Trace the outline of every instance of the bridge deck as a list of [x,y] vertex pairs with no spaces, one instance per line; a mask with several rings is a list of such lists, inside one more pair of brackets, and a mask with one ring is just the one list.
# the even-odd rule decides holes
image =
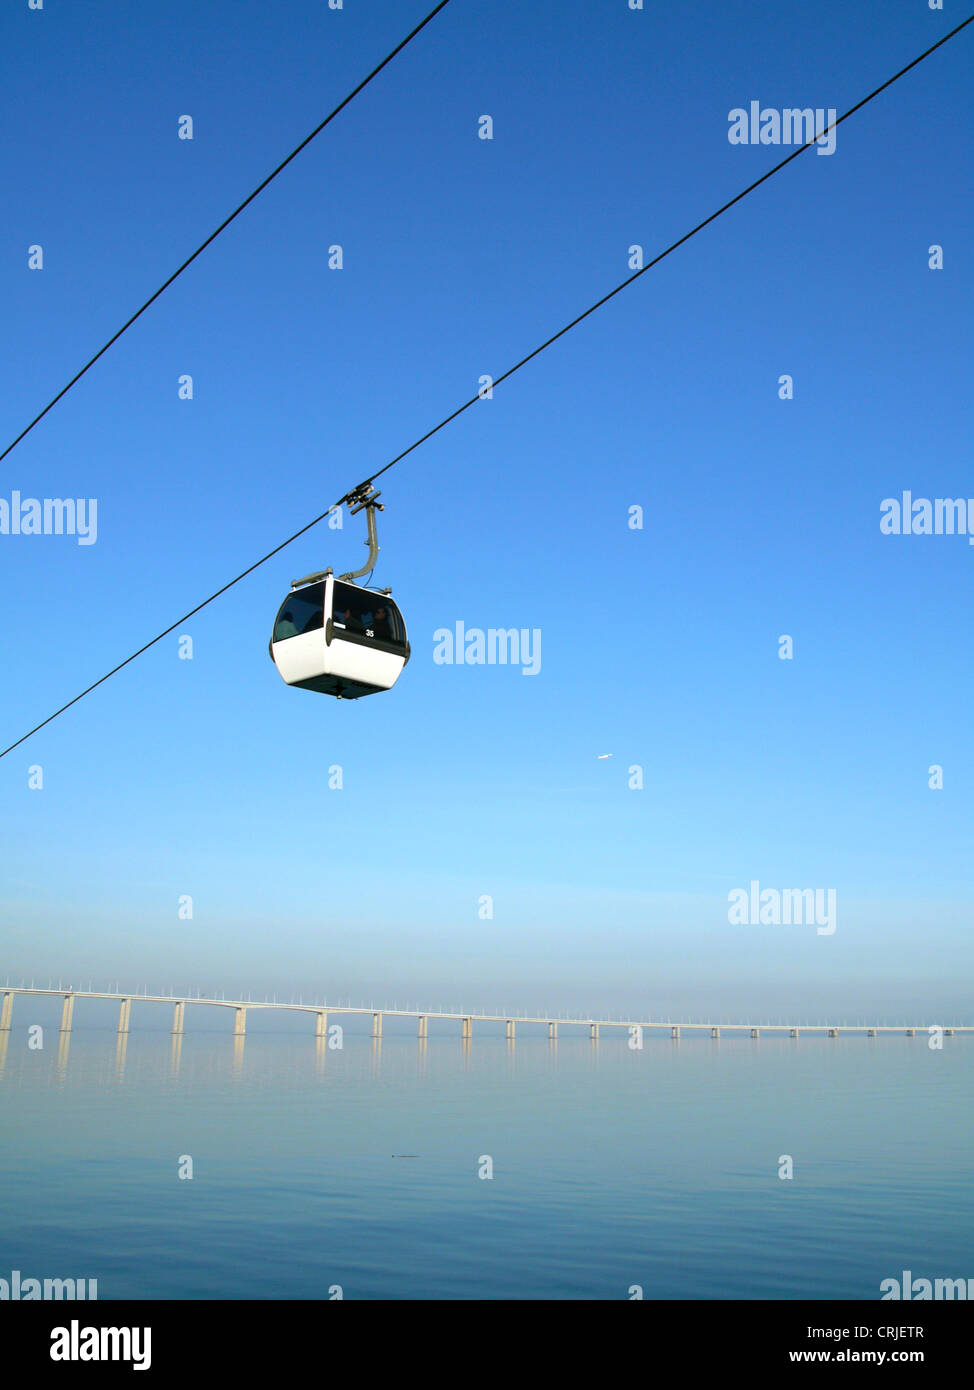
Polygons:
[[[129,1005],[134,1001],[184,1007],[190,1005],[227,1008],[247,1012],[254,1010],[296,1011],[318,1014],[371,1015],[375,1018],[400,1017],[421,1020],[445,1020],[462,1022],[468,1037],[467,1025],[473,1023],[534,1024],[561,1027],[668,1029],[672,1032],[712,1031],[727,1032],[742,1031],[758,1035],[762,1032],[864,1033],[927,1034],[931,1024],[801,1023],[694,1021],[631,1018],[625,1019],[585,1016],[563,1016],[514,1013],[483,1013],[369,1005],[333,1004],[323,1000],[318,1002],[215,998],[193,995],[164,995],[111,991],[83,990],[61,987],[36,988],[9,984],[0,986],[0,997],[4,999],[1,1029],[8,1029],[13,997],[19,995],[58,997],[65,1000],[67,1027],[72,1023],[68,1003],[78,999],[101,999]],[[948,1034],[974,1033],[974,1025],[935,1025]]]

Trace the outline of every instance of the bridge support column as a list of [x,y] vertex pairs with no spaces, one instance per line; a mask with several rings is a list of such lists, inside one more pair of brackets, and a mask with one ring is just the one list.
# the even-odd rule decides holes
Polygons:
[[420,1015],[418,1018],[418,1037],[425,1040],[428,1036],[428,1018],[424,1015]]
[[909,1027],[906,1031],[906,1037],[915,1037],[915,1029]]
[[378,1012],[374,1012],[372,1016],[372,1023],[371,1036],[374,1038],[380,1038],[382,1035],[382,1014]]
[[549,1039],[553,1040],[557,1039],[558,1034],[557,1027],[557,1022],[549,1021],[548,1024],[548,1035]]
[[245,1007],[236,1007],[234,1023],[233,1036],[241,1038],[245,1036],[246,1022],[246,1015],[247,1011]]
[[712,1038],[720,1038],[720,1031],[719,1026],[713,1026],[711,1029],[711,1034]]
[[127,1034],[130,1030],[130,1021],[131,999],[126,997],[121,1000],[119,1017],[118,1030],[119,1034]]
[[506,1021],[506,1038],[511,1041],[515,1039],[515,1022],[512,1018]]
[[798,1038],[799,1034],[799,1029],[797,1027],[789,1029],[789,1036],[792,1038]]
[[867,1037],[877,1037],[876,1028],[868,1028],[867,1031]]
[[74,1002],[74,994],[65,996],[61,1019],[60,1032],[65,1033],[71,1031]]
[[755,1027],[750,1029],[750,1038],[758,1038],[760,1035],[759,1029]]
[[599,1024],[596,1022],[590,1022],[590,1038],[596,1042],[599,1038]]
[[828,1037],[833,1038],[838,1038],[838,1028],[828,1028]]
[[174,1036],[183,1034],[184,1029],[184,1013],[185,1005],[183,1001],[179,1001],[174,1006],[174,1011],[172,1033]]
[[469,1041],[472,1036],[472,1017],[466,1016],[461,1019],[462,1027],[462,1031],[461,1035],[463,1040]]
[[0,1032],[9,1032],[11,1027],[11,1021],[14,992],[13,990],[4,990],[2,998],[2,1004],[0,1004]]
[[944,1036],[953,1036],[954,1032],[953,1028],[944,1028]]
[[671,1028],[671,1038],[680,1038],[680,1027],[677,1025],[673,1025]]
[[316,1012],[315,1036],[319,1038],[327,1036],[327,1012],[323,1010]]

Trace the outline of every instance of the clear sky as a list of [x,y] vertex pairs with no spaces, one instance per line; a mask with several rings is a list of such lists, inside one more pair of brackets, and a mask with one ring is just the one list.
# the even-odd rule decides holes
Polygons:
[[[350,570],[364,557],[364,518],[314,530],[187,624],[194,659],[181,661],[175,634],[0,763],[3,848],[0,977],[71,975],[140,985],[647,1014],[971,1017],[971,594],[974,554],[965,536],[881,535],[883,498],[971,496],[972,26],[839,128],[833,155],[810,150],[385,476],[376,583],[394,587],[414,654],[394,691],[348,704],[284,686],[267,657],[269,627],[292,578],[327,565]],[[786,148],[729,143],[729,112],[738,107],[847,109],[961,20],[964,7],[916,0],[828,0],[814,11],[742,1],[646,5],[457,0],[272,184],[0,466],[0,498],[97,498],[98,537],[0,535],[4,746],[317,514],[628,274],[631,245],[650,258],[777,162]],[[32,12],[22,0],[0,16],[5,102],[0,290],[5,338],[0,411],[4,446],[176,266],[426,12],[405,0],[267,3],[45,5]],[[434,632],[456,625],[541,630],[541,669],[434,663]],[[754,881],[764,888],[835,889],[837,928],[729,923],[728,894]]]

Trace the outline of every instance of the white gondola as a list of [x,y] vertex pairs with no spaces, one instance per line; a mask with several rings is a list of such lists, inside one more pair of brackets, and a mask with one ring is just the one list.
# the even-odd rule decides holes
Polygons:
[[392,688],[409,658],[409,646],[402,614],[387,592],[372,590],[341,580],[328,571],[296,582],[277,615],[270,646],[271,655],[283,680],[291,685],[348,700]]
[[350,582],[374,568],[379,549],[376,535],[375,510],[384,510],[372,485],[364,482],[345,498],[353,515],[363,509],[367,511],[369,559],[361,570],[335,577],[331,569],[295,581],[276,618],[268,650],[283,680],[289,685],[351,700],[392,688],[409,658],[410,652],[403,616],[387,590],[374,590]]

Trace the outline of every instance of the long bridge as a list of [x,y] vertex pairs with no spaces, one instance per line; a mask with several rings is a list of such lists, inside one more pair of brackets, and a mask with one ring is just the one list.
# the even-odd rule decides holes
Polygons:
[[507,1040],[515,1039],[517,1023],[546,1026],[549,1039],[557,1039],[559,1027],[587,1030],[591,1040],[598,1040],[601,1029],[622,1029],[629,1033],[662,1031],[677,1039],[684,1033],[702,1032],[718,1039],[722,1033],[744,1033],[755,1039],[763,1033],[783,1033],[795,1039],[802,1033],[819,1033],[834,1038],[841,1034],[863,1034],[872,1038],[884,1033],[912,1037],[936,1027],[945,1036],[974,1032],[974,1026],[859,1024],[798,1024],[735,1022],[679,1022],[634,1018],[628,1019],[538,1015],[511,1013],[482,1013],[330,1004],[320,1001],[237,1000],[196,995],[167,995],[114,991],[83,990],[60,986],[47,989],[7,984],[0,986],[0,1035],[10,1031],[15,995],[62,998],[60,1033],[71,1032],[76,999],[110,1000],[119,1003],[118,1034],[129,1033],[132,1002],[170,1005],[173,1009],[172,1036],[180,1036],[184,1033],[186,1005],[233,1009],[233,1037],[244,1037],[249,1011],[284,1011],[314,1014],[316,1037],[326,1037],[328,1014],[371,1016],[371,1037],[381,1038],[384,1017],[416,1019],[419,1038],[427,1038],[430,1020],[459,1022],[461,1039],[470,1041],[474,1023],[504,1023]]

